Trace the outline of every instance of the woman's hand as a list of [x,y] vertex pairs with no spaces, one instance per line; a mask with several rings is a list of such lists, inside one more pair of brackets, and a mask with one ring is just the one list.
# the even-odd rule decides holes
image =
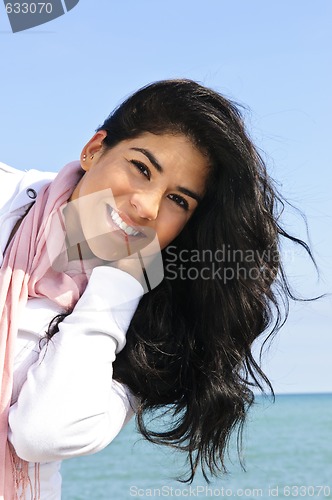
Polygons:
[[128,273],[141,283],[144,289],[144,293],[146,293],[157,286],[162,280],[164,276],[163,267],[163,263],[159,245],[157,238],[149,244],[149,245],[141,250],[121,259],[107,263],[110,267],[115,267]]
[[145,275],[144,277],[145,270],[145,266],[142,259],[141,255],[138,254],[140,253],[136,253],[124,258],[117,261],[110,262],[108,265],[119,269],[129,274],[139,281],[145,289]]

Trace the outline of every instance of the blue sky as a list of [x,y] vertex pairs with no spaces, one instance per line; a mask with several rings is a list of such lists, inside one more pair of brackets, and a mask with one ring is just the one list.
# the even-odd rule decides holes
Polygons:
[[[307,215],[311,242],[321,273],[319,282],[313,267],[303,253],[290,246],[285,248],[286,264],[291,280],[300,295],[309,296],[332,292],[331,181],[331,89],[332,5],[330,0],[280,0],[273,2],[262,0],[210,0],[203,2],[192,0],[122,0],[80,0],[79,4],[67,14],[47,24],[16,34],[12,34],[3,4],[0,7],[0,56],[1,60],[0,99],[1,132],[0,137],[0,160],[20,169],[58,170],[66,163],[78,157],[83,146],[113,108],[127,95],[141,86],[158,79],[181,77],[191,78],[215,89],[247,107],[245,114],[251,135],[262,150],[272,176],[276,179],[283,194]],[[317,302],[292,305],[289,319],[266,356],[264,366],[277,392],[332,392],[332,378],[330,374],[332,351],[332,298],[328,297]],[[284,219],[287,229],[305,238],[307,233],[302,219],[287,207]]]

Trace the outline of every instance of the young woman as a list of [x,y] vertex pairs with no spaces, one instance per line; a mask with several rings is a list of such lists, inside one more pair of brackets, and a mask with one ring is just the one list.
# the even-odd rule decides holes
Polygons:
[[[69,164],[56,175],[33,171],[22,173],[3,165],[0,169],[0,254],[1,360],[2,380],[1,425],[2,495],[8,500],[25,493],[26,498],[59,499],[61,494],[60,460],[96,452],[108,445],[134,413],[142,436],[154,442],[187,451],[190,481],[200,466],[205,476],[224,470],[225,449],[234,428],[240,432],[253,397],[251,387],[270,383],[252,356],[252,344],[261,334],[274,335],[283,321],[283,306],[291,295],[280,259],[280,237],[290,238],[311,253],[305,243],[286,233],[277,221],[283,203],[267,173],[264,164],[247,133],[239,109],[223,96],[190,80],[172,80],[153,83],[135,93],[113,112],[82,150],[80,161]],[[149,428],[144,417],[152,410],[164,408],[174,417],[164,431]]]

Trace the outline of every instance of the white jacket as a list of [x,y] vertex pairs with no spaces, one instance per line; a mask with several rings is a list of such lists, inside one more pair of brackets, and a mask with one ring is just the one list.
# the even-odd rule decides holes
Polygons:
[[36,170],[20,171],[8,166],[0,162],[0,267],[2,264],[3,256],[3,252],[12,229],[17,221],[22,217],[36,197],[41,188],[52,181],[57,174],[53,172],[40,172]]
[[[59,472],[59,460],[97,452],[109,444],[134,413],[136,400],[127,387],[112,379],[112,365],[116,355],[125,346],[125,334],[143,291],[138,281],[128,274],[115,268],[100,266],[93,269],[87,288],[71,314],[60,323],[58,333],[40,349],[39,342],[52,318],[61,311],[58,306],[47,299],[30,299],[20,320],[14,370],[14,387],[9,419],[9,438],[21,458],[28,461],[41,463],[40,472],[41,500],[57,500],[61,498],[61,478]],[[16,222],[25,212],[44,184],[50,182],[56,174],[36,171],[20,172],[0,163],[0,266],[8,238]],[[34,485],[33,467],[31,467],[31,478]]]

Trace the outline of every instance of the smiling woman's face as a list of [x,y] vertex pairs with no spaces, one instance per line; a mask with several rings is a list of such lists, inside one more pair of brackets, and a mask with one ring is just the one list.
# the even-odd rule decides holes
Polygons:
[[[84,235],[93,253],[102,259],[109,260],[128,255],[128,247],[131,253],[147,245],[156,234],[161,249],[165,248],[181,231],[194,212],[199,202],[203,198],[208,171],[208,159],[194,147],[188,138],[183,135],[174,135],[166,134],[156,135],[146,132],[133,139],[125,140],[106,152],[103,148],[102,142],[106,135],[106,131],[98,131],[82,151],[81,164],[86,172],[72,194],[71,200],[79,205],[80,222]],[[84,162],[82,154],[87,155]]]

